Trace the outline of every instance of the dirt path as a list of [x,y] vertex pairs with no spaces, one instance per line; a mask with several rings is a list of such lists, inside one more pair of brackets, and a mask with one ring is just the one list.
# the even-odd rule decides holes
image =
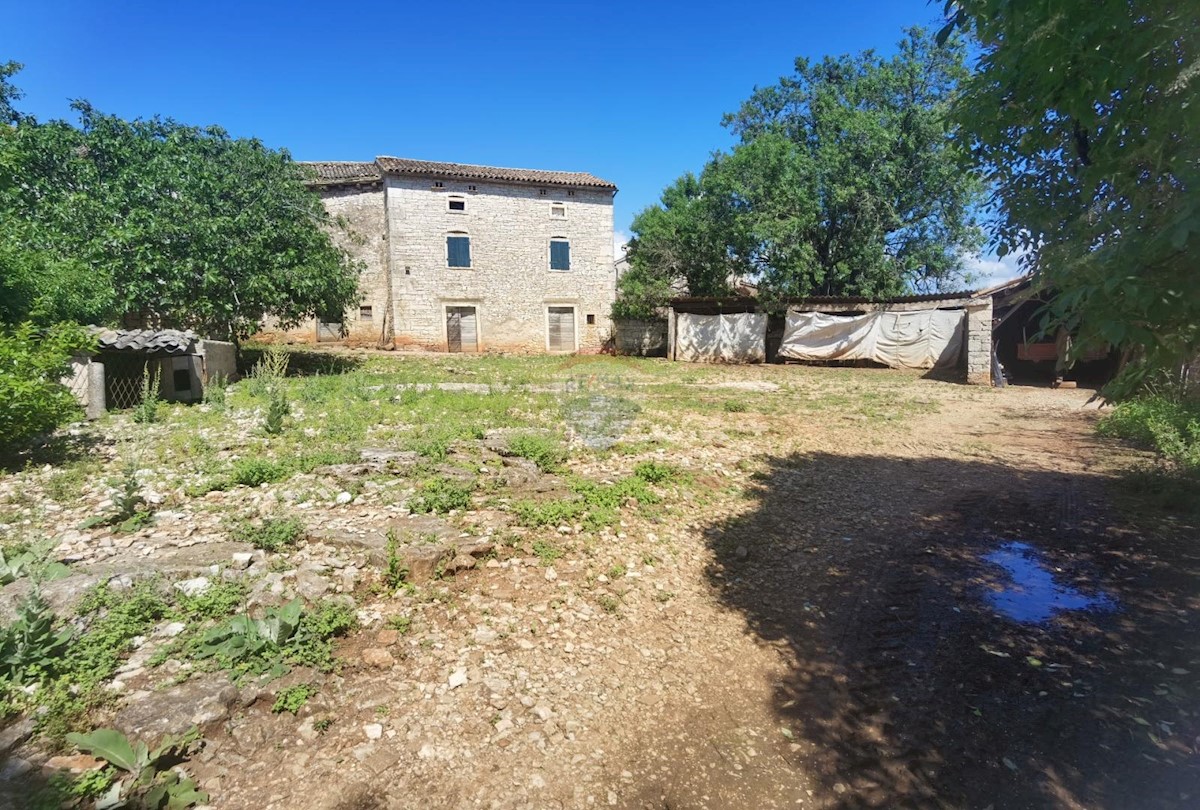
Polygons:
[[[1124,524],[1109,505],[1084,393],[1015,389],[960,403],[912,423],[911,437],[876,451],[798,452],[770,456],[755,509],[704,528],[703,539],[715,554],[707,573],[715,600],[742,615],[751,636],[779,653],[768,666],[752,657],[728,659],[725,677],[705,684],[706,705],[683,716],[675,731],[647,746],[637,770],[644,791],[629,806],[660,807],[1185,808],[1200,804],[1200,721],[1195,714],[1200,582],[1194,530],[1142,531]],[[1023,623],[996,613],[986,596],[1009,585],[1001,567],[982,559],[1013,540],[1029,544],[1017,557],[1043,564],[1059,583],[1093,595],[1102,588],[1117,608],[1107,612],[1067,611],[1041,623]]]

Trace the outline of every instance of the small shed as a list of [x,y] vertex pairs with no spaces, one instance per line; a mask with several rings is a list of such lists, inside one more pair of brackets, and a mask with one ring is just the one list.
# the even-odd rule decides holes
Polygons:
[[236,374],[236,347],[230,342],[204,339],[192,332],[169,329],[112,329],[90,327],[98,345],[95,355],[75,357],[72,363],[72,375],[64,381],[82,404],[89,418],[96,418],[107,409],[124,409],[134,407],[141,402],[144,379],[158,379],[158,396],[167,401],[192,402],[202,399],[205,387],[219,378],[230,379]]

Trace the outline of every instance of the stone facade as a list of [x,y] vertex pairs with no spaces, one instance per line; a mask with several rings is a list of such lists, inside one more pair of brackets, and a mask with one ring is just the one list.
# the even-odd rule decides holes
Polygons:
[[[407,163],[380,157],[379,181],[334,179],[314,184],[335,222],[334,239],[365,265],[360,287],[362,303],[346,312],[341,331],[344,341],[435,350],[549,352],[552,316],[561,351],[598,352],[611,338],[610,310],[616,294],[613,255],[613,186],[588,175],[533,172],[518,180],[521,170],[494,170],[450,164],[420,164],[436,169],[425,174],[387,171],[388,163]],[[447,236],[469,238],[470,267],[448,267]],[[329,330],[312,321],[286,333],[288,338],[305,341],[331,336]],[[453,313],[472,316],[475,340],[451,338]],[[551,239],[569,243],[569,270],[551,270]],[[371,166],[367,164],[313,164],[320,167]],[[499,173],[500,178],[477,176],[485,171]]]
[[[447,338],[446,306],[475,306],[478,320],[478,350],[548,351],[548,307],[573,307],[575,330],[574,350],[595,351],[609,338],[609,314],[615,295],[612,243],[613,219],[612,192],[601,190],[572,190],[492,183],[445,180],[442,188],[432,189],[428,179],[401,177],[387,179],[393,294],[397,343],[445,350]],[[471,268],[447,267],[447,236],[452,233],[469,235]],[[550,270],[550,239],[565,238],[570,246],[570,270]],[[464,211],[449,210],[451,197],[464,203]],[[552,209],[566,215],[552,217]]]

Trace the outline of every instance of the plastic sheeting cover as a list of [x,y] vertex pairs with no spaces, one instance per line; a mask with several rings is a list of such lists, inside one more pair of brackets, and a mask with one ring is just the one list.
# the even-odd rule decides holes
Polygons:
[[678,313],[676,323],[676,358],[681,361],[731,363],[760,363],[766,360],[766,347],[767,315],[756,313],[709,315]]
[[923,369],[952,366],[957,363],[962,349],[965,314],[963,310],[931,310],[903,312],[875,312],[853,316],[844,316],[789,310],[779,356],[790,359],[814,361],[849,360],[868,360],[896,368]]

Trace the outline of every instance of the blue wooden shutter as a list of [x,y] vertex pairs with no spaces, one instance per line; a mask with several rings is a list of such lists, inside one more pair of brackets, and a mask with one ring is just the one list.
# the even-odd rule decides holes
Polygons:
[[447,236],[448,267],[470,267],[470,241],[468,236]]
[[561,240],[552,240],[550,244],[551,250],[551,269],[565,271],[570,269],[570,253],[569,242]]

